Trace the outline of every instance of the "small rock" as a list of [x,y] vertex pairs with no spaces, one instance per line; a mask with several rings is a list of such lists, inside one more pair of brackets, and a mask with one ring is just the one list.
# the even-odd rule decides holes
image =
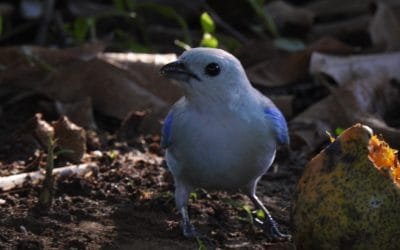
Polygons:
[[99,159],[103,157],[103,153],[99,150],[94,150],[96,151],[91,152],[92,157]]

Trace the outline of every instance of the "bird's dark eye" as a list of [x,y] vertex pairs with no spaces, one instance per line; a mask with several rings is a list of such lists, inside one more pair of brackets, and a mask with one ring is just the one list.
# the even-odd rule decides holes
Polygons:
[[205,73],[210,76],[216,76],[220,73],[221,69],[219,65],[216,63],[212,63],[208,64],[205,68]]

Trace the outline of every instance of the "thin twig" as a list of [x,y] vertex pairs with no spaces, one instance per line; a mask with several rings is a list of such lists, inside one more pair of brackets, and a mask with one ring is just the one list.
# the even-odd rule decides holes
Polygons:
[[[0,192],[4,192],[23,187],[26,182],[32,185],[36,185],[43,181],[45,177],[42,171],[34,171],[36,172],[24,173],[10,176],[0,177]],[[62,178],[69,177],[74,175],[81,176],[85,176],[92,172],[96,172],[98,167],[94,164],[82,164],[78,165],[74,165],[58,168],[53,169],[53,176],[56,177],[64,177]]]

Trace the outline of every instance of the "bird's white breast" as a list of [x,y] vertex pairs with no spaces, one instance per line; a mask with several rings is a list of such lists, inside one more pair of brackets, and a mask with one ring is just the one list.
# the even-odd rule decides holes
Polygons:
[[173,174],[191,185],[195,187],[222,189],[235,189],[243,187],[265,173],[274,159],[276,143],[271,131],[262,114],[238,112],[234,110],[224,113],[216,113],[182,112],[175,117],[173,125],[173,130],[178,132],[173,134],[174,139],[172,145],[167,149],[166,157],[169,167]]

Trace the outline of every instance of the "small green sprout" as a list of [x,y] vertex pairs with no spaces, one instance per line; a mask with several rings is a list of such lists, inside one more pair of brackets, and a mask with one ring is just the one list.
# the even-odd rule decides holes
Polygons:
[[200,238],[201,237],[196,237],[196,239],[198,246],[198,250],[207,250],[207,248],[205,244]]
[[106,153],[108,157],[112,160],[115,160],[119,155],[119,151],[115,150],[109,150],[111,151],[107,151],[107,153]]
[[264,211],[260,209],[259,209],[257,210],[256,210],[255,214],[257,218],[261,220],[265,220],[266,218]]
[[217,48],[218,46],[218,39],[212,34],[214,33],[216,28],[215,24],[210,15],[206,12],[204,12],[200,17],[200,23],[202,27],[203,32],[203,36],[201,42],[200,41],[200,46],[204,47]]
[[54,162],[57,157],[62,154],[71,152],[71,150],[63,150],[63,149],[56,151],[57,146],[57,140],[49,136],[48,143],[46,163],[45,179],[44,180],[42,189],[39,195],[39,202],[38,206],[46,211],[51,207],[53,199],[54,191],[54,175],[53,177]]
[[336,137],[337,136],[341,135],[344,131],[346,129],[340,128],[342,127],[337,127],[334,132],[335,132]]
[[197,200],[198,196],[196,192],[194,191],[190,193],[189,198],[189,199],[193,201]]
[[72,29],[72,33],[74,38],[78,43],[82,43],[86,40],[90,33],[91,38],[95,38],[95,27],[96,22],[95,18],[78,18],[73,22]]
[[200,21],[202,28],[204,32],[213,33],[215,30],[215,26],[214,22],[211,17],[207,12],[204,12],[200,17]]

